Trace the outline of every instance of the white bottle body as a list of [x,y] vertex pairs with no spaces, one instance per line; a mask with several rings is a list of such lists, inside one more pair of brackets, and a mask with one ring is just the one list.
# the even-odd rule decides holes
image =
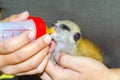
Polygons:
[[27,30],[32,31],[36,33],[36,29],[34,21],[31,19],[21,22],[0,22],[0,41],[5,40],[5,39],[13,37],[18,35],[25,31],[29,31]]

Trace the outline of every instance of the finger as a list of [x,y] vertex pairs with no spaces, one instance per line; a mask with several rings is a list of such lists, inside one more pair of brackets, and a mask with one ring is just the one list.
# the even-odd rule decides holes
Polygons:
[[45,35],[41,37],[35,41],[29,44],[18,50],[11,54],[5,55],[1,55],[0,58],[1,56],[0,60],[0,64],[2,63],[5,65],[2,65],[2,66],[10,64],[14,64],[19,63],[29,58],[34,55],[39,51],[46,47],[51,41],[52,39],[50,35]]
[[79,72],[79,71],[83,64],[84,66],[85,62],[85,59],[82,57],[78,56],[74,56],[62,53],[61,53],[59,57],[57,62],[58,62],[59,65],[65,68],[68,68]]
[[46,71],[48,75],[51,75],[49,76],[53,79],[51,80],[59,80],[57,79],[62,80],[69,80],[70,76],[72,76],[71,79],[72,80],[80,80],[79,77],[80,76],[79,73],[70,69],[60,67],[60,66],[53,64],[53,62],[49,61],[47,66],[45,70]]
[[27,11],[25,11],[23,12],[17,16],[17,18],[10,19],[11,22],[19,22],[25,20],[29,17],[29,12]]
[[39,75],[42,80],[52,80],[50,76],[45,72],[41,75]]
[[[1,69],[2,72],[6,74],[14,74],[21,73],[32,70],[38,67],[40,65],[38,64],[42,64],[41,63],[46,56],[48,52],[48,47],[45,48],[39,52],[37,53],[39,54],[37,54],[29,59],[29,60],[23,62],[15,65],[9,65],[2,68]],[[42,67],[41,66],[41,68],[42,68]]]
[[17,22],[25,20],[29,17],[29,12],[27,11],[25,11],[20,14],[15,14],[1,21],[2,22]]
[[5,18],[5,19],[0,21],[1,22],[9,22],[13,19],[17,18],[18,14],[14,14],[14,15],[9,16],[11,17]]
[[47,55],[39,65],[38,67],[32,70],[26,72],[14,74],[18,76],[23,75],[29,75],[41,73],[43,72],[48,62],[48,57]]
[[[88,66],[93,67],[96,65],[97,65],[101,66],[101,62],[98,61],[88,57],[76,56],[69,55],[64,53],[61,53],[57,61],[59,65],[65,68],[68,68],[73,70],[77,72],[82,72],[84,70],[89,71],[85,69],[88,69]],[[93,66],[93,64],[94,64],[94,65]],[[97,69],[98,69],[98,68],[97,67]]]
[[29,43],[33,38],[34,40],[35,34],[31,33],[33,32],[27,31],[15,37],[4,40],[0,42],[0,54],[2,54],[11,53],[20,48],[24,46]]

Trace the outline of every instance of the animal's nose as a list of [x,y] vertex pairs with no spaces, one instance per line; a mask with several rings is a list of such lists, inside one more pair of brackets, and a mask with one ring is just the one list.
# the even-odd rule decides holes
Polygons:
[[56,26],[54,22],[53,25],[52,23],[50,27],[52,27]]

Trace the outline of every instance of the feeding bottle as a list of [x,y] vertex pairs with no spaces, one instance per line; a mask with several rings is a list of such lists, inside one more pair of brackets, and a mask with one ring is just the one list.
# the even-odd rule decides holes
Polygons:
[[29,31],[27,30],[35,32],[36,36],[36,39],[43,35],[47,33],[51,33],[55,31],[53,29],[49,29],[46,25],[43,19],[39,17],[35,17],[31,16],[26,20],[21,22],[0,22],[0,41],[5,40],[5,39],[13,37],[18,35],[25,31]]
[[[36,36],[36,39],[40,37],[45,34],[53,33],[54,31],[54,30],[47,27],[43,19],[39,17],[35,17],[31,16],[26,20],[21,22],[0,22],[0,41],[5,40],[5,39],[13,37],[18,35],[25,31],[29,31],[27,30],[35,32]],[[15,76],[2,74],[1,76],[0,74],[0,79],[7,78],[12,78]]]

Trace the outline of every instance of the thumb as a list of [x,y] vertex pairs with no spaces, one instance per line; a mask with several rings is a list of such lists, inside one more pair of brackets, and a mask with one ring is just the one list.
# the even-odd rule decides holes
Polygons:
[[87,62],[85,62],[89,60],[88,59],[84,59],[87,57],[75,56],[70,55],[63,53],[61,53],[58,59],[58,64],[63,67],[66,68],[68,68],[76,71],[80,71],[80,67],[81,68],[86,65]]

